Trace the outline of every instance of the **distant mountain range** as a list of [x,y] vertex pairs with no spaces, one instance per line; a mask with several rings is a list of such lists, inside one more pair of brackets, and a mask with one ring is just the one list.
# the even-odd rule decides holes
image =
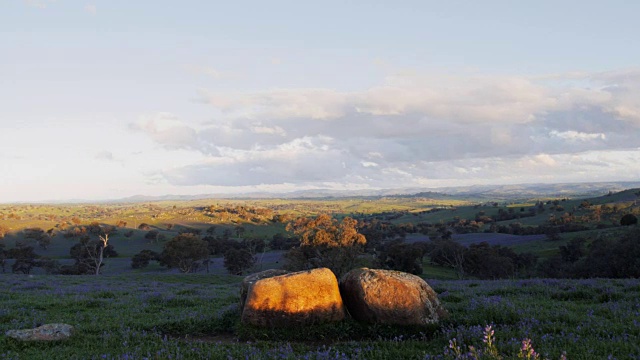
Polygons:
[[498,200],[510,200],[555,197],[592,197],[633,188],[640,188],[640,182],[630,182],[568,183],[554,184],[483,185],[435,188],[415,188],[351,190],[316,189],[283,193],[265,192],[257,192],[237,194],[213,194],[149,196],[139,195],[115,200],[103,201],[109,203],[151,202],[160,201],[184,201],[214,198],[221,199],[268,199],[272,198],[289,199],[316,199],[366,197],[409,197],[437,199]]
[[527,200],[539,198],[554,198],[558,197],[581,198],[593,197],[634,188],[640,188],[640,181],[616,182],[568,183],[548,184],[544,183],[536,184],[490,185],[480,185],[433,188],[407,188],[351,190],[320,189],[304,190],[283,193],[273,192],[254,192],[231,194],[164,195],[156,196],[137,195],[118,199],[104,200],[87,200],[79,199],[51,201],[25,202],[18,203],[63,204],[137,203],[142,202],[173,201],[185,201],[209,199],[312,199],[357,198],[410,197],[438,200],[442,199],[476,201],[504,201]]

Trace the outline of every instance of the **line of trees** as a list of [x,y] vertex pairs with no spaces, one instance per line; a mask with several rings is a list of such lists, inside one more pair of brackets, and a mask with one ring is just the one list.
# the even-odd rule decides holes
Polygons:
[[524,276],[530,276],[534,274],[537,261],[537,257],[530,253],[522,253],[518,254],[508,247],[497,245],[492,246],[486,242],[483,242],[466,247],[452,240],[438,240],[428,244],[427,251],[433,264],[449,267],[455,269],[460,279],[469,276],[484,279],[491,279],[506,278]]
[[[614,238],[602,237],[592,240],[577,238],[560,247],[558,256],[548,259],[537,266],[537,258],[530,253],[518,254],[509,248],[501,246],[491,246],[485,242],[465,247],[452,240],[452,232],[479,231],[484,222],[478,217],[474,220],[457,219],[447,224],[408,223],[395,224],[373,218],[369,221],[359,221],[349,217],[339,220],[328,214],[321,214],[315,217],[301,217],[290,221],[285,229],[290,233],[273,235],[270,248],[287,250],[285,267],[291,270],[301,270],[326,266],[339,276],[358,265],[364,252],[374,255],[373,266],[420,274],[425,256],[434,264],[455,269],[459,277],[472,277],[486,279],[526,276],[565,277],[617,277],[640,276],[640,230],[635,226],[639,221],[633,213],[619,217],[619,224],[630,227],[624,236]],[[266,244],[263,239],[231,239],[232,235],[239,237],[245,233],[245,227],[222,228],[222,234],[218,236],[216,227],[212,226],[204,232],[193,228],[180,228],[178,235],[165,242],[162,252],[143,250],[132,258],[131,267],[138,269],[148,266],[152,260],[163,266],[189,274],[209,265],[211,256],[224,256],[224,267],[232,274],[242,274],[255,265],[257,254],[265,250]],[[64,235],[79,239],[69,250],[74,265],[60,265],[57,261],[38,256],[33,247],[18,241],[15,247],[8,250],[0,242],[0,265],[4,273],[7,259],[15,259],[11,271],[29,274],[34,267],[42,267],[49,273],[99,275],[106,258],[119,256],[109,241],[109,235],[117,232],[117,227],[101,225],[96,222],[82,227],[78,221],[75,227],[69,228]],[[541,226],[525,227],[518,223],[497,226],[494,222],[489,230],[514,234],[546,233],[549,239],[557,239],[560,232],[584,230],[585,226],[563,215],[550,217],[549,223]],[[29,228],[24,230],[24,239],[32,240],[45,250],[50,245],[54,229]],[[433,242],[407,244],[402,239],[406,234],[417,232],[429,235]],[[146,238],[154,242],[162,241],[162,233],[142,223],[138,228],[147,230]],[[0,225],[0,239],[10,230]],[[515,211],[498,213],[512,216]],[[240,207],[236,212],[250,214]]]
[[[201,231],[197,229],[182,229],[180,233],[165,243],[162,252],[158,253],[150,250],[143,250],[132,257],[131,268],[138,269],[148,266],[151,261],[157,261],[159,265],[172,269],[177,269],[183,273],[190,273],[195,272],[204,267],[208,273],[211,261],[210,257],[222,255],[224,259],[224,266],[231,274],[239,275],[256,265],[256,254],[265,251],[265,242],[261,239],[246,239],[239,241],[231,239],[231,230],[227,228],[224,229],[221,236],[216,236],[216,226],[211,226],[206,232],[206,237],[200,238]],[[236,226],[236,235],[241,233]],[[150,237],[157,238],[155,234]]]
[[595,277],[610,278],[640,278],[640,228],[634,226],[626,229],[623,233],[615,236],[601,235],[592,240],[582,237],[572,239],[565,245],[559,247],[559,254],[542,262],[538,276],[561,278],[591,278]]
[[[16,241],[16,247],[7,250],[4,244],[0,244],[0,264],[2,271],[6,272],[6,259],[15,259],[10,270],[14,273],[29,274],[35,268],[42,268],[49,274],[73,275],[78,274],[92,274],[99,275],[106,258],[119,256],[109,241],[109,234],[115,228],[111,227],[103,228],[99,226],[93,227],[89,226],[78,242],[69,249],[70,256],[74,261],[74,265],[61,265],[59,261],[38,255],[33,247],[22,241]],[[35,240],[40,247],[46,249],[49,245],[53,236],[52,230],[45,232],[39,228],[29,228],[24,231],[24,240]]]

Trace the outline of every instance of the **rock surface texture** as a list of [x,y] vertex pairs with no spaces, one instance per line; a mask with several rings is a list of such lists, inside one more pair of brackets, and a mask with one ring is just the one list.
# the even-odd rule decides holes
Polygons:
[[242,315],[242,322],[258,326],[277,326],[306,325],[327,322],[341,321],[345,318],[346,312],[341,298],[337,279],[331,270],[323,268],[306,271],[298,272],[257,280],[249,289]]
[[351,271],[343,276],[340,282],[340,288],[345,305],[353,318],[362,322],[402,325],[423,325],[436,323],[448,314],[441,305],[434,290],[421,277],[398,271],[362,268]]
[[23,341],[55,341],[68,339],[72,336],[74,329],[72,325],[57,323],[59,324],[46,324],[33,329],[9,330],[4,334],[8,337]]
[[264,271],[252,274],[245,277],[241,285],[240,300],[240,308],[243,309],[250,288],[259,280],[287,274],[290,272],[285,270],[279,269],[270,269]]

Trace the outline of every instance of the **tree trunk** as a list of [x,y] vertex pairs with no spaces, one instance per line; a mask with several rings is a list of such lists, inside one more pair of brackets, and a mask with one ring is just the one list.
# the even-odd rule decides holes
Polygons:
[[103,238],[103,236],[99,236],[99,237],[101,241],[101,245],[98,254],[98,258],[96,262],[96,271],[95,275],[99,275],[100,273],[100,268],[103,261],[103,254],[104,250],[107,246],[108,242],[108,234],[105,234]]

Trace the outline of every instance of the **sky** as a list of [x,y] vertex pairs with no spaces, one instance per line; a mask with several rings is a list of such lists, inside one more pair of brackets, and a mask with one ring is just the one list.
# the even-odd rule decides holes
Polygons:
[[638,1],[402,1],[298,1],[0,0],[0,202],[116,199],[135,195],[198,194],[225,194],[261,191],[286,192],[307,189],[352,189],[427,188],[464,185],[640,180],[640,5]]

